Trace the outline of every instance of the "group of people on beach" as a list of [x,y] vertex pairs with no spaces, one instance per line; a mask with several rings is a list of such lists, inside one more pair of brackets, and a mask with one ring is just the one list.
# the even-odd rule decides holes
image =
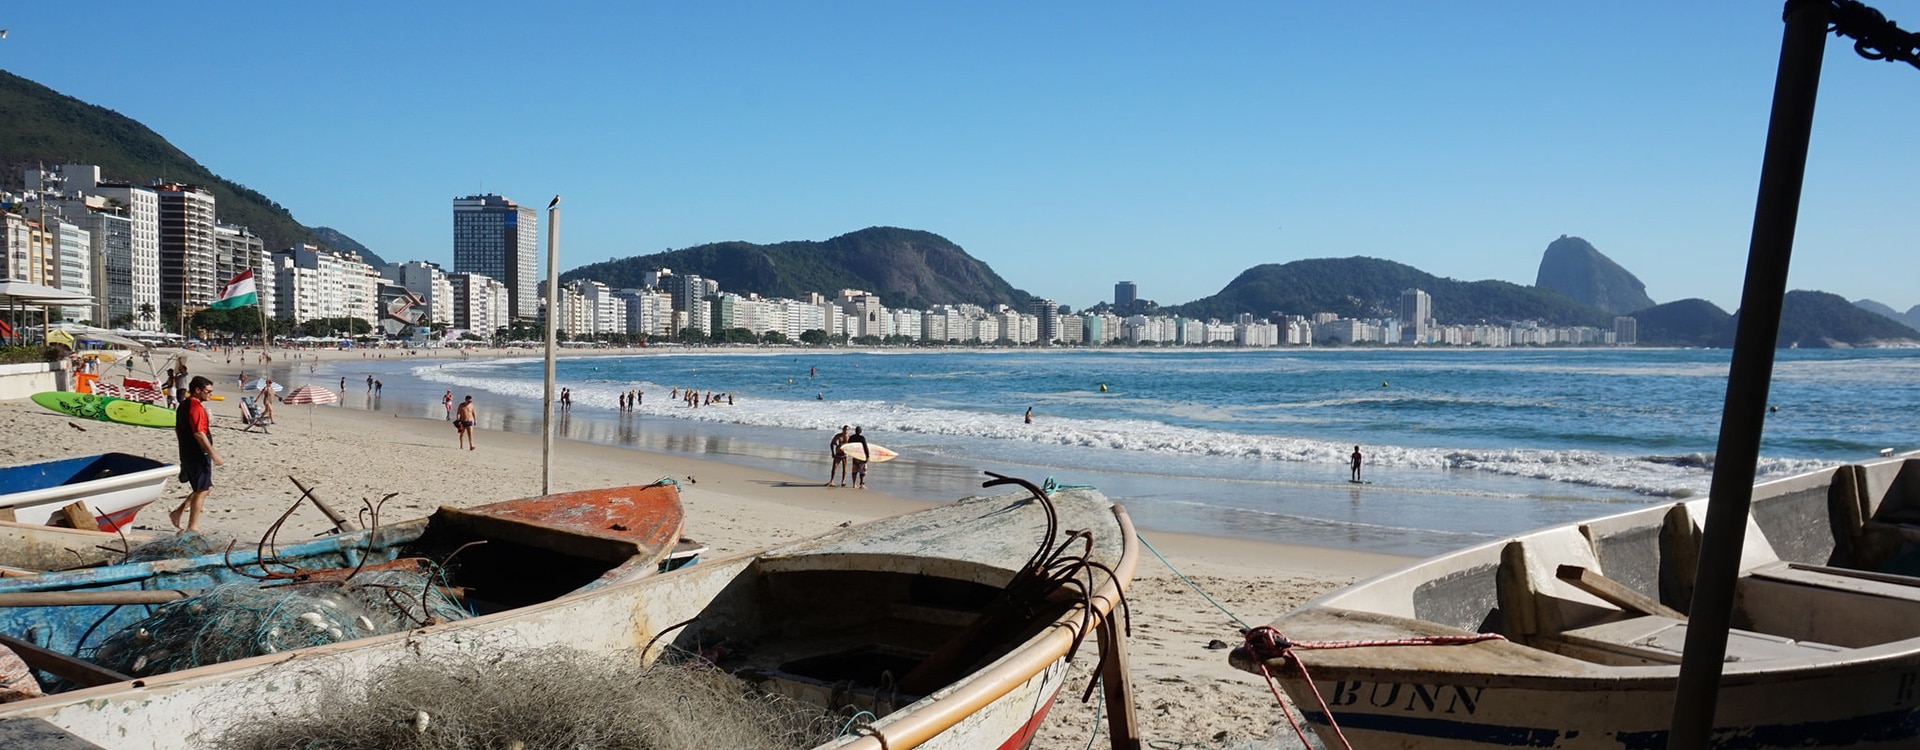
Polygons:
[[633,410],[643,403],[644,395],[644,391],[637,389],[632,389],[622,392],[619,396],[619,410],[624,412]]
[[[833,486],[838,478],[839,486],[846,487],[850,478],[854,488],[864,489],[866,485],[867,468],[866,449],[868,442],[862,432],[862,428],[843,425],[830,441],[830,454],[832,462],[829,479],[823,486]],[[857,456],[848,455],[844,446],[857,442],[862,447]]]

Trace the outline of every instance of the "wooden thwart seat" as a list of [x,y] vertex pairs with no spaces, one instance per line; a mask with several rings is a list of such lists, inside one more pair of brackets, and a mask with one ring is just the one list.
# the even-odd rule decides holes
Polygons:
[[[1669,617],[1645,615],[1563,632],[1558,637],[1569,644],[1652,663],[1680,664],[1684,650],[1687,622]],[[1734,629],[1729,632],[1725,660],[1731,662],[1802,658],[1829,655],[1846,649],[1825,644],[1795,640],[1756,632]]]

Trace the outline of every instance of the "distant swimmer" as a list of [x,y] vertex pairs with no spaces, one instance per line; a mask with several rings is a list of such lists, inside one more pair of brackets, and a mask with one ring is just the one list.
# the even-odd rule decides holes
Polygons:
[[1024,421],[1027,424],[1031,424],[1033,420],[1032,417],[1032,407],[1028,407],[1025,412]]
[[1356,445],[1350,457],[1351,465],[1351,477],[1350,481],[1357,483],[1362,481],[1361,476],[1363,457],[1360,446]]

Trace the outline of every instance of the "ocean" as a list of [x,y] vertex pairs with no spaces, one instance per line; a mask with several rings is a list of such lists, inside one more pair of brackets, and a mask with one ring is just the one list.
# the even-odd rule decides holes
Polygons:
[[[710,458],[826,479],[828,438],[843,424],[861,426],[872,442],[899,451],[901,459],[872,467],[871,486],[905,496],[944,501],[977,492],[983,471],[1096,486],[1128,507],[1143,528],[1423,556],[1531,529],[1704,494],[1709,484],[1730,354],[1727,350],[1593,349],[1315,349],[1267,350],[1029,350],[893,351],[664,349],[644,355],[567,358],[558,363],[559,384],[572,389],[574,408],[559,430],[565,437]],[[1787,475],[1920,444],[1920,350],[1787,350],[1779,352],[1762,449],[1761,477]],[[389,358],[325,363],[311,378],[332,388],[347,377],[345,406],[442,418],[441,393],[475,396],[483,427],[539,432],[540,359],[418,360],[389,353]],[[689,408],[668,395],[676,387],[734,394],[735,404]],[[1364,485],[1349,482],[1348,456],[1357,444],[1365,456]],[[632,414],[617,411],[618,393],[643,389],[645,402]],[[379,398],[363,392],[369,374],[384,381]]]

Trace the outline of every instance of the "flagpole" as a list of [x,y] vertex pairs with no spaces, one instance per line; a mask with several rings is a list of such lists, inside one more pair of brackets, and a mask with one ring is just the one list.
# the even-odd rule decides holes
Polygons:
[[542,495],[552,494],[554,428],[554,413],[558,300],[558,273],[557,265],[560,197],[556,194],[548,208],[547,264],[549,269],[545,323],[546,344],[544,370],[543,473]]

